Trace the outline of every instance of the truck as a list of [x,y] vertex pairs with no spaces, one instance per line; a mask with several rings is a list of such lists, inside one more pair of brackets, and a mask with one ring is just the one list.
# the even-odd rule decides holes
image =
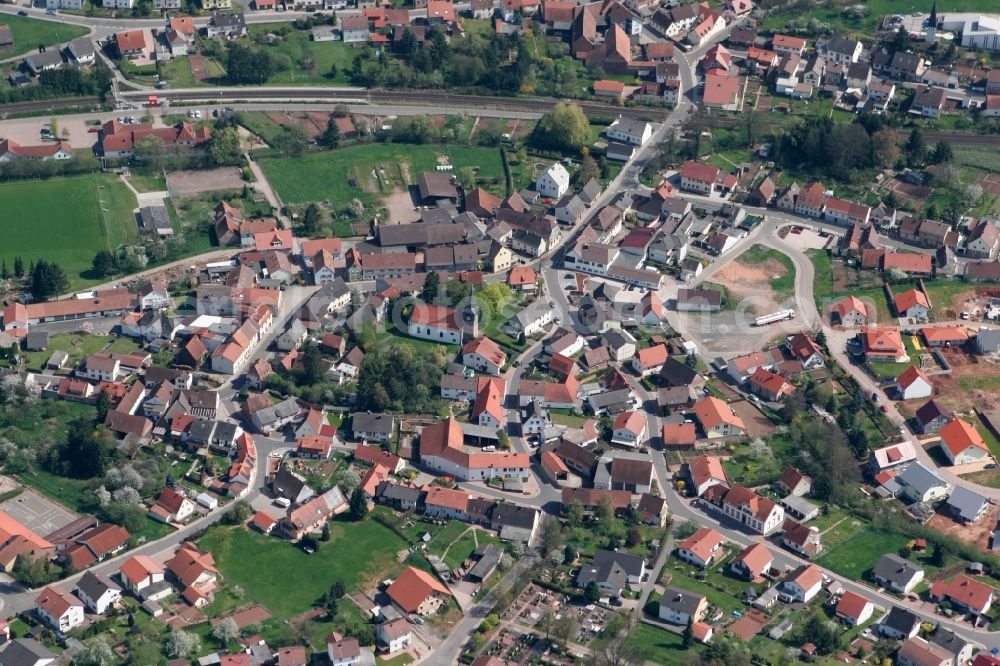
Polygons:
[[795,309],[786,309],[756,318],[755,322],[755,326],[765,326],[780,321],[788,320],[794,318],[795,314]]

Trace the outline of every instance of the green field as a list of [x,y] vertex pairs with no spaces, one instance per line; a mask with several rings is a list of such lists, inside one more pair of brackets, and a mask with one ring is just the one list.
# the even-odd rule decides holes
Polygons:
[[642,657],[649,662],[666,666],[677,666],[697,663],[697,653],[701,651],[701,646],[695,642],[691,648],[683,647],[683,640],[680,634],[661,629],[651,625],[639,623],[633,629],[626,643],[641,651]]
[[[479,168],[479,177],[483,179],[502,178],[503,169],[499,151],[490,148],[393,144],[369,144],[293,157],[261,160],[261,164],[271,184],[286,204],[297,204],[315,201],[331,200],[336,206],[346,205],[353,197],[370,204],[379,194],[387,194],[397,187],[415,184],[420,173],[435,170],[440,158],[446,158],[455,170],[469,166]],[[378,178],[372,174],[378,168]]]
[[[89,270],[96,252],[106,249],[113,250],[122,243],[134,237],[137,232],[132,211],[136,205],[135,197],[121,181],[101,175],[76,176],[2,183],[0,189],[3,214],[0,218],[0,232],[4,241],[0,244],[0,259],[12,268],[15,256],[21,256],[26,267],[33,261],[42,258],[56,263],[65,269],[73,287],[85,284],[84,271]],[[99,199],[103,199],[105,211],[102,216],[99,206]]]
[[831,548],[829,552],[819,558],[816,563],[851,579],[860,581],[883,554],[896,552],[910,540],[907,536],[898,533],[890,532],[874,527],[869,527]]
[[8,14],[3,14],[0,18],[0,25],[6,25],[10,27],[14,42],[13,46],[0,48],[0,59],[4,59],[36,50],[41,43],[47,46],[64,43],[88,33],[86,28],[48,20],[41,20]]
[[[318,43],[311,41],[311,30],[291,30],[285,34],[289,26],[285,23],[267,23],[250,26],[251,35],[266,35],[270,33],[278,35],[278,40],[261,48],[273,56],[280,55],[288,56],[293,66],[289,69],[276,72],[268,80],[268,84],[283,85],[291,84],[302,85],[328,85],[335,84],[346,85],[350,83],[349,76],[354,57],[361,51],[352,45],[340,41],[322,42]],[[337,73],[335,77],[329,77],[332,65],[336,65]],[[313,65],[307,69],[301,66],[309,60]]]
[[306,611],[318,603],[321,595],[337,580],[342,580],[350,591],[365,583],[364,579],[392,577],[404,568],[396,559],[396,553],[407,547],[407,543],[388,528],[373,520],[355,523],[334,520],[331,524],[331,541],[320,544],[318,551],[310,555],[289,542],[240,528],[212,527],[200,541],[200,546],[214,554],[220,570],[227,580],[241,586],[251,598],[264,605],[279,619],[289,619]]

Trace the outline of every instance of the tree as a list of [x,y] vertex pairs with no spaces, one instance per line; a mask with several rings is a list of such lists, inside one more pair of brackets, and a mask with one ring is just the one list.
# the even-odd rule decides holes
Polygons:
[[562,533],[561,526],[558,520],[551,519],[544,522],[541,533],[540,548],[543,557],[547,557],[552,552],[558,548],[562,540]]
[[512,443],[505,429],[500,428],[496,431],[498,443],[501,449],[506,450],[510,450],[512,447]]
[[932,564],[937,567],[941,567],[945,566],[947,561],[952,554],[953,556],[953,550],[950,543],[946,541],[940,541],[934,545],[932,555]]
[[76,654],[73,658],[72,664],[75,666],[111,666],[117,663],[118,659],[112,650],[104,636],[99,635],[86,641],[83,646]]
[[153,171],[159,171],[163,168],[165,155],[165,145],[162,139],[155,135],[147,135],[135,143],[132,154],[134,160]]
[[328,120],[324,132],[319,136],[318,143],[327,148],[336,148],[339,144],[342,138],[342,134],[340,129],[332,115]]
[[175,658],[184,658],[200,650],[200,641],[197,635],[180,629],[173,629],[166,641],[166,649],[168,656]]
[[571,564],[576,560],[577,555],[576,550],[571,544],[567,543],[564,547],[564,563]]
[[691,536],[698,530],[700,526],[692,520],[687,520],[676,528],[675,533],[675,538],[679,540],[683,540]]
[[693,639],[693,631],[692,622],[689,620],[684,629],[682,633],[682,644],[685,649],[690,647],[692,643]]
[[368,511],[368,502],[362,489],[359,487],[354,489],[353,493],[351,494],[349,508],[350,514],[353,519],[357,521],[363,520],[366,516]]
[[14,578],[31,587],[37,587],[48,583],[55,579],[51,566],[51,562],[43,557],[34,557],[29,554],[18,555],[15,561],[12,573]]
[[117,263],[113,255],[108,250],[101,250],[95,256],[92,263],[92,267],[94,274],[98,277],[104,277],[114,274],[117,270]]
[[600,175],[599,169],[596,161],[588,154],[583,157],[577,173],[577,182],[582,186],[594,179],[598,179]]
[[879,166],[890,167],[896,163],[900,155],[900,151],[898,143],[899,139],[897,134],[891,127],[885,127],[872,134],[871,139],[873,162]]
[[243,153],[243,145],[242,140],[236,128],[228,125],[214,130],[207,147],[208,154],[213,163],[217,165],[232,165],[237,164],[241,161]]
[[566,103],[557,103],[552,110],[543,115],[539,121],[534,131],[532,140],[542,148],[578,150],[588,142],[589,134],[589,122],[581,109],[578,105]]
[[108,432],[99,426],[95,427],[88,419],[82,418],[71,422],[67,435],[67,442],[64,453],[64,460],[68,462],[71,475],[77,478],[90,478],[99,477],[105,474],[110,457],[109,451]]
[[585,599],[590,603],[596,603],[600,598],[600,591],[595,582],[590,580],[585,588],[584,593]]
[[911,132],[905,146],[905,151],[907,156],[908,162],[910,166],[918,166],[923,162],[926,151],[926,146],[919,128],[914,128]]
[[317,344],[310,342],[304,346],[302,357],[303,367],[303,380],[309,385],[313,385],[322,380],[325,370],[324,364],[320,350]]
[[343,597],[346,593],[346,588],[344,582],[340,580],[336,580],[331,587],[331,594],[334,598],[339,599]]
[[470,166],[464,166],[459,168],[456,174],[456,181],[463,191],[468,193],[475,189],[477,181],[476,178],[476,172],[474,168]]
[[231,617],[227,617],[217,623],[213,629],[212,634],[223,646],[228,646],[229,643],[235,640],[239,637],[239,628],[235,620]]
[[96,408],[96,423],[103,423],[108,413],[112,408],[112,404],[108,391],[102,388],[97,397],[95,406]]
[[303,215],[302,226],[303,231],[307,234],[315,234],[321,230],[323,223],[323,215],[321,210],[316,203],[310,203],[306,208]]
[[9,279],[10,275],[5,258],[0,265],[0,279],[6,280]]
[[63,269],[56,264],[40,258],[32,269],[31,282],[31,291],[38,300],[46,300],[65,292],[69,289],[69,281]]
[[421,298],[426,302],[433,303],[439,294],[440,288],[440,275],[435,271],[429,271],[426,275],[423,289],[421,293]]
[[19,256],[14,257],[14,273],[15,277],[20,278],[24,276],[24,267],[22,258]]
[[936,164],[952,161],[954,156],[951,144],[942,140],[937,143],[931,154],[930,161]]
[[613,525],[615,518],[615,511],[610,496],[605,493],[600,499],[595,509],[594,514],[595,519],[600,523],[603,529],[608,529]]
[[227,58],[226,72],[230,82],[237,85],[253,84],[262,85],[275,72],[275,62],[267,51],[249,48],[237,44],[230,47]]
[[642,543],[642,537],[641,533],[639,529],[634,527],[629,530],[626,539],[626,544],[630,547],[634,547]]
[[328,523],[324,523],[321,533],[320,540],[325,542],[329,541],[331,537],[331,533],[330,528]]
[[577,627],[576,621],[570,613],[564,612],[555,620],[551,631],[553,638],[564,647],[569,640],[575,636]]
[[228,524],[233,525],[241,524],[250,518],[253,512],[252,506],[246,500],[239,500],[230,507],[223,516],[223,521]]

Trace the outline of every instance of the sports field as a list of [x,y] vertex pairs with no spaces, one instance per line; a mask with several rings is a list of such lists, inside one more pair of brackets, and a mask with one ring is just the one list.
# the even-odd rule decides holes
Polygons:
[[485,180],[503,177],[503,167],[498,149],[486,148],[432,145],[383,144],[370,144],[308,154],[303,156],[260,160],[261,164],[271,184],[285,203],[293,204],[328,200],[341,207],[354,198],[369,203],[401,186],[415,185],[420,172],[433,171],[440,163],[450,164],[454,170],[469,166],[478,168],[478,179]]
[[[58,263],[67,273],[74,287],[87,282],[82,273],[89,268],[96,253],[103,249],[113,250],[122,243],[134,237],[137,232],[132,211],[136,205],[134,196],[123,183],[111,177],[96,174],[89,175],[0,183],[0,200],[3,210],[0,220],[0,257],[12,271],[15,257],[20,255],[27,269],[31,261],[41,258]],[[100,205],[103,200],[103,213]]]
[[13,15],[3,14],[0,18],[0,25],[6,25],[10,27],[14,42],[12,46],[0,47],[0,58],[7,58],[36,50],[41,43],[47,46],[64,43],[83,35],[88,32],[86,28],[80,26],[70,25],[54,21],[41,20]]

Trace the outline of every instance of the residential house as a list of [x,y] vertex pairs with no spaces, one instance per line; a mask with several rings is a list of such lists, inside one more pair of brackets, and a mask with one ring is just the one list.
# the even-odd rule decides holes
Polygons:
[[422,616],[434,615],[446,602],[448,598],[453,596],[450,591],[431,574],[413,567],[408,567],[386,588],[386,593],[395,606],[405,614],[416,614]]
[[335,487],[317,496],[296,508],[290,508],[287,514],[280,522],[281,531],[293,541],[297,541],[310,532],[317,531],[334,516],[347,510],[349,505],[338,487]]
[[954,663],[952,655],[942,648],[918,636],[914,636],[903,641],[896,655],[896,663],[902,666],[950,666]]
[[619,597],[624,589],[638,589],[647,573],[646,562],[642,557],[622,552],[603,549],[596,549],[591,564],[581,566],[576,579],[576,586],[581,589],[587,587],[592,581],[604,593],[614,597]]
[[960,465],[983,460],[991,454],[983,437],[973,425],[961,419],[955,419],[941,428],[939,432],[942,452],[952,465]]
[[773,561],[773,556],[765,545],[760,543],[754,543],[747,547],[734,558],[730,566],[734,573],[750,581],[760,580],[771,568]]
[[897,606],[893,606],[889,613],[880,620],[878,627],[879,633],[886,637],[896,640],[905,640],[914,637],[919,632],[921,621],[919,617],[912,612],[906,609]]
[[557,200],[564,195],[569,186],[570,177],[564,166],[560,163],[556,162],[546,169],[537,179],[535,184],[535,188],[538,193],[544,197]]
[[462,348],[462,362],[465,367],[491,375],[499,375],[507,360],[507,355],[493,340],[484,336],[480,336],[467,344]]
[[677,545],[676,555],[679,559],[704,569],[709,566],[723,555],[722,548],[725,542],[725,538],[713,529],[705,527],[698,530],[692,535]]
[[82,625],[85,619],[84,604],[73,594],[66,591],[57,585],[50,585],[43,589],[35,599],[35,611],[40,620],[62,634]]
[[704,616],[708,608],[708,601],[705,596],[675,587],[667,587],[660,598],[658,616],[660,620],[676,625],[687,626],[700,621]]
[[986,614],[991,607],[995,590],[987,584],[964,575],[959,574],[950,581],[939,580],[931,586],[929,597],[935,601],[946,599],[952,603],[959,610],[974,616],[981,616]]
[[836,606],[835,611],[836,616],[842,621],[851,626],[855,627],[863,625],[872,616],[875,607],[873,603],[866,598],[852,591],[845,591]]
[[[128,558],[121,566],[119,570],[119,577],[126,589],[140,598],[148,598],[146,592],[164,581],[165,568],[159,563],[144,555],[137,555]],[[169,593],[169,586],[166,592]]]
[[696,497],[701,497],[711,486],[719,484],[726,486],[729,481],[719,458],[714,456],[703,455],[690,458],[685,465],[684,475],[689,482],[689,492]]
[[933,434],[938,433],[943,426],[949,422],[952,418],[951,412],[948,410],[937,401],[932,399],[928,401],[915,411],[915,418],[919,431],[923,434]]
[[779,585],[780,593],[779,598],[783,598],[790,602],[807,604],[821,591],[824,580],[822,572],[815,564],[804,564],[795,570],[783,581]]
[[902,494],[905,499],[912,502],[932,503],[944,499],[951,492],[951,485],[939,477],[929,469],[919,462],[913,462],[900,473],[895,476],[895,480],[902,488]]
[[871,574],[873,579],[880,587],[884,587],[901,594],[909,594],[924,578],[924,570],[913,563],[893,553],[882,555],[873,568]]
[[192,501],[172,488],[164,487],[159,496],[148,512],[149,517],[162,523],[176,523],[184,521],[194,512],[195,506]]
[[911,366],[897,377],[896,386],[899,395],[904,400],[923,398],[931,396],[933,392],[933,387],[928,376],[921,370],[915,366]]
[[978,522],[986,512],[990,505],[988,498],[962,486],[956,486],[946,501],[945,506],[955,520],[961,523],[970,524]]
[[692,411],[701,427],[705,437],[709,439],[724,437],[742,436],[746,433],[742,418],[738,417],[729,405],[714,396],[708,396],[695,404]]
[[77,596],[91,612],[101,615],[105,614],[112,606],[116,605],[121,596],[122,588],[102,574],[98,574],[88,570],[77,583]]

